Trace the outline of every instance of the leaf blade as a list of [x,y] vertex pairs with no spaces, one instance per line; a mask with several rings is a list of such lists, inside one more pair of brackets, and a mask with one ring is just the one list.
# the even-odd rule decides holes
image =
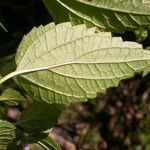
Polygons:
[[72,27],[70,23],[64,23],[57,25],[52,23],[44,27],[34,28],[28,35],[24,37],[18,49],[16,57],[17,68],[15,72],[8,76],[20,75],[17,78],[18,83],[26,90],[28,94],[32,96],[38,100],[42,100],[49,103],[65,103],[72,102],[85,101],[89,98],[92,98],[96,96],[96,92],[102,92],[107,88],[113,86],[117,86],[118,82],[123,79],[133,76],[135,72],[139,72],[144,70],[149,67],[150,61],[150,52],[142,49],[141,45],[133,42],[123,42],[121,38],[116,37],[112,37],[110,33],[104,32],[100,32],[95,28],[86,29],[85,25],[80,25]]
[[0,149],[2,150],[6,150],[8,145],[9,144],[10,144],[15,137],[15,128],[16,130],[15,126],[14,126],[10,123],[4,120],[0,120]]
[[26,110],[24,110],[19,121],[16,124],[16,125],[21,127],[28,132],[37,133],[39,133],[48,129],[52,128],[55,123],[56,123],[58,116],[59,115],[61,110],[59,106],[46,104],[44,103],[39,102],[35,102]]
[[17,91],[13,89],[9,88],[7,89],[1,94],[0,98],[0,102],[4,102],[4,103],[9,105],[14,106],[19,104],[19,102],[25,101],[25,98]]
[[[56,2],[56,0],[50,0],[52,1],[47,0],[43,0],[43,2],[46,7],[48,11],[52,16],[54,20],[56,23],[60,23],[63,22],[68,21],[69,17],[68,19],[68,11],[63,8],[60,4]],[[54,11],[58,10],[57,11],[57,12]],[[57,3],[57,5],[55,4]]]
[[[87,25],[92,24],[95,26],[97,26],[101,29],[107,30],[115,32],[123,32],[127,30],[134,30],[140,28],[148,27],[149,29],[150,19],[150,13],[149,9],[150,5],[150,2],[146,2],[139,0],[135,3],[131,0],[125,1],[127,0],[119,1],[121,0],[106,1],[108,2],[96,0],[89,1],[79,0],[70,1],[66,0],[58,0],[56,1],[60,4],[71,13],[75,15],[72,17],[77,19],[77,22],[74,22],[76,25],[78,21],[87,24]],[[82,9],[79,8],[82,7]]]

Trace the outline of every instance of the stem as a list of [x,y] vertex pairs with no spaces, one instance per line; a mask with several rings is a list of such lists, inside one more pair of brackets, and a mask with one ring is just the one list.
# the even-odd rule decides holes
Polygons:
[[1,79],[0,80],[0,84],[4,83],[5,81],[17,75],[16,72],[13,72],[5,76]]
[[27,70],[23,70],[15,71],[5,76],[1,79],[0,80],[0,84],[4,83],[5,81],[15,76],[28,73],[30,72],[31,74],[31,72],[40,71],[48,69],[48,67],[44,67],[46,68],[39,68],[33,69],[29,70],[31,69]]
[[[32,72],[41,71],[49,69],[49,67],[44,67],[42,68],[38,68],[26,70],[23,70],[15,71],[5,76],[1,79],[0,80],[0,84],[4,83],[5,81],[15,76],[28,73],[30,72],[31,73]],[[52,67],[50,68],[54,68],[58,66],[56,65]]]
[[1,79],[0,80],[0,84],[1,84],[7,80],[15,76],[23,74],[30,73],[38,71],[42,71],[55,68],[60,67],[65,65],[78,64],[78,62],[67,62],[69,63],[64,63],[56,65],[44,67],[31,69],[23,70],[15,71],[7,75]]

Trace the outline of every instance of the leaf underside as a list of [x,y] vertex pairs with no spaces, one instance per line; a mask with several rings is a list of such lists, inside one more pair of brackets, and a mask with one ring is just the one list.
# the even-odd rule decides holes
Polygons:
[[[149,28],[150,24],[150,1],[138,0],[134,1],[132,0],[101,0],[57,0],[53,1],[53,4],[47,0],[45,0],[45,4],[46,4],[48,9],[52,11],[49,12],[53,12],[52,15],[55,21],[66,21],[66,19],[68,14],[68,20],[69,20],[74,24],[85,24],[89,27],[90,26],[96,26],[102,29],[115,32],[123,32],[127,30],[133,30],[146,27]],[[61,19],[60,18],[60,13],[64,14],[63,15]],[[60,7],[59,11],[54,7]],[[64,20],[62,19],[65,15],[65,19]],[[55,14],[54,16],[53,14],[54,12]]]
[[10,123],[6,121],[2,120],[0,120],[0,150],[6,150],[7,149],[7,145],[12,142],[12,141],[15,137],[15,130],[14,132],[15,128],[11,123]]
[[27,35],[23,39],[18,49],[16,56],[17,69],[15,74],[21,76],[17,76],[18,83],[31,95],[36,99],[40,99],[45,101],[49,103],[60,103],[75,102],[84,101],[90,98],[95,97],[97,92],[103,92],[107,87],[117,86],[118,82],[123,79],[133,76],[135,72],[139,72],[147,68],[150,62],[150,52],[142,49],[141,45],[133,42],[123,42],[121,38],[117,37],[111,37],[111,34],[106,32],[100,32],[95,28],[86,29],[85,25],[80,25],[72,27],[70,23],[63,23],[56,26],[53,22],[45,27],[41,26],[39,28],[35,28]]

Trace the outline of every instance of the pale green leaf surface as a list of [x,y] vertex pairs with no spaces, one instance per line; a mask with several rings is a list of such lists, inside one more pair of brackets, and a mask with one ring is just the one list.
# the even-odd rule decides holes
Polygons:
[[72,27],[70,23],[63,23],[56,26],[52,23],[44,27],[35,28],[27,35],[23,39],[18,49],[16,56],[17,70],[11,74],[5,77],[0,81],[1,83],[9,78],[13,76],[19,75],[21,76],[17,76],[18,83],[31,95],[36,99],[44,100],[45,102],[52,103],[61,103],[85,101],[89,98],[95,97],[97,92],[103,92],[107,87],[117,86],[118,82],[123,79],[133,76],[135,72],[139,72],[144,70],[149,67],[150,61],[150,51],[143,50],[140,44],[132,42],[123,42],[121,38],[117,37],[111,37],[111,34],[106,32],[100,32],[95,28],[86,29],[85,25],[80,25]]
[[7,149],[7,145],[10,144],[15,137],[15,127],[10,123],[6,121],[2,120],[0,120],[0,150],[6,150]]
[[17,91],[13,89],[9,88],[10,89],[6,89],[1,95],[0,98],[0,102],[3,102],[7,104],[12,106],[20,104],[18,103],[26,100],[25,99],[18,91]]
[[33,132],[37,133],[37,132],[39,133],[46,130],[51,128],[56,124],[57,120],[58,117],[61,111],[61,107],[59,105],[51,104],[51,105],[46,103],[34,102],[30,107],[22,112],[20,120],[15,124],[19,126],[20,126],[25,130],[29,132]]
[[42,146],[45,150],[61,150],[61,149],[57,143],[51,138],[45,138],[45,139],[38,141],[38,144]]
[[64,10],[68,10],[71,14],[75,14],[74,15],[71,20],[75,24],[79,23],[78,22],[87,24],[89,27],[89,24],[93,24],[93,25],[105,30],[110,30],[116,32],[123,32],[126,30],[134,30],[139,28],[148,27],[149,29],[150,23],[150,1],[138,0],[135,1],[131,0],[88,0],[56,0],[58,1],[54,4],[57,5],[57,2],[63,6],[64,6]]

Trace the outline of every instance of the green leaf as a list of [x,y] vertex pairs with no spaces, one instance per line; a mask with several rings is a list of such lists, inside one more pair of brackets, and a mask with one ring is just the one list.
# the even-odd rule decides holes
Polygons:
[[61,149],[57,143],[51,138],[45,138],[45,139],[38,141],[38,145],[39,144],[46,150],[61,150]]
[[[133,30],[145,27],[150,27],[150,1],[144,2],[146,1],[140,0],[135,0],[137,1],[129,0],[107,0],[107,2],[104,0],[56,0],[58,1],[53,4],[57,5],[62,4],[60,5],[64,6],[64,10],[74,14],[77,21],[81,23],[81,21],[89,26],[89,24],[93,24],[93,25],[105,30],[116,32],[123,32],[126,30]],[[57,8],[55,11],[56,15],[57,13]],[[71,19],[71,21],[75,21],[75,19]],[[74,22],[72,23],[76,23],[78,22]],[[59,4],[56,3],[58,2]]]
[[52,105],[45,103],[38,102],[34,102],[29,108],[23,111],[20,120],[15,124],[21,127],[25,130],[29,132],[33,132],[38,133],[46,130],[51,128],[56,124],[57,120],[58,117],[61,111],[61,109],[59,105],[56,105],[52,104]]
[[67,9],[61,4],[56,0],[43,0],[43,2],[45,5],[50,14],[55,22],[56,23],[60,23],[68,21],[71,21],[72,24],[76,25],[85,23],[87,27],[93,27],[93,24],[88,21],[84,20],[83,19],[78,17],[78,16]]
[[9,144],[10,144],[15,137],[15,126],[14,126],[10,123],[6,121],[2,120],[0,120],[0,150],[6,150],[8,145]]
[[33,96],[35,99],[42,100],[49,103],[61,103],[85,101],[89,98],[95,97],[97,92],[103,92],[107,87],[117,86],[119,81],[126,78],[133,76],[135,72],[140,72],[144,70],[149,67],[150,61],[150,51],[144,50],[142,48],[139,44],[132,42],[123,42],[121,38],[117,37],[111,37],[111,34],[106,32],[100,32],[95,28],[85,29],[87,28],[83,25],[72,27],[70,23],[63,23],[56,26],[52,23],[44,27],[40,26],[39,28],[35,28],[27,35],[23,39],[18,49],[16,56],[16,61],[17,67],[16,71],[8,75],[0,80],[0,83],[2,83],[6,80],[14,76],[17,76],[18,83],[27,91],[29,95]]
[[25,98],[17,91],[13,89],[9,88],[10,89],[6,89],[2,94],[0,97],[0,102],[3,102],[8,105],[13,106],[18,105],[20,102],[25,101]]
[[64,22],[69,20],[68,11],[67,9],[63,9],[65,8],[55,0],[43,0],[43,2],[48,10],[50,14],[53,18],[55,22],[55,23],[59,23]]

